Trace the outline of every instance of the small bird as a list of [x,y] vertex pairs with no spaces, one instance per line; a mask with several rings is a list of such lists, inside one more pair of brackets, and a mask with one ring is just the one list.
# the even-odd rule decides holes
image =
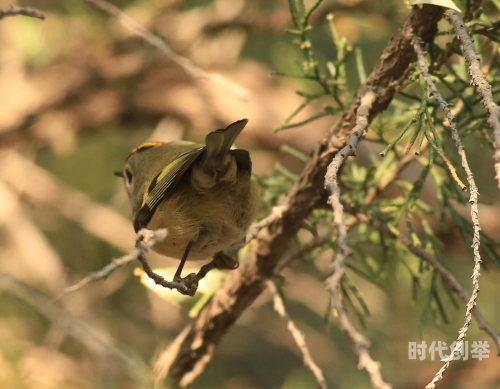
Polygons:
[[249,226],[256,216],[258,209],[258,187],[251,177],[252,162],[248,151],[240,149],[231,149],[235,140],[248,122],[247,118],[232,123],[228,127],[211,132],[206,136],[204,145],[185,141],[161,142],[147,142],[134,149],[127,158],[122,171],[114,173],[123,178],[132,207],[133,224],[136,232],[143,228],[153,229],[168,228],[168,234],[165,240],[155,245],[152,249],[161,254],[182,260],[174,276],[174,281],[195,284],[187,294],[192,295],[196,291],[198,280],[206,274],[190,275],[182,279],[181,273],[186,260],[201,260],[213,258],[211,268],[235,269],[239,264],[236,260],[223,253],[223,250],[236,243],[242,242]]

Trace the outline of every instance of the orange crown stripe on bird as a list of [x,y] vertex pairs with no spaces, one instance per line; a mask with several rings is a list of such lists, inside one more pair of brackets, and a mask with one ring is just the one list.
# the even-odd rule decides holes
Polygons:
[[135,153],[149,148],[162,146],[165,143],[163,142],[153,141],[155,142],[146,142],[133,149],[130,154],[134,154]]

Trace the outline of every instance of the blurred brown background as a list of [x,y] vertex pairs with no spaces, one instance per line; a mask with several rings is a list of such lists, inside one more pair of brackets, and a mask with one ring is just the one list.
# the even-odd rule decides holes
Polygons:
[[[207,132],[244,117],[250,120],[237,145],[250,150],[256,174],[265,174],[278,162],[297,174],[302,164],[279,150],[284,143],[308,154],[335,120],[328,116],[305,126],[275,134],[271,133],[302,101],[295,91],[309,86],[300,81],[270,76],[271,70],[294,70],[297,51],[284,29],[292,26],[287,1],[213,0],[119,0],[112,2],[141,24],[163,36],[174,52],[192,60],[199,68],[240,85],[237,94],[222,81],[193,77],[111,19],[80,0],[31,0],[16,3],[44,10],[46,21],[19,16],[0,20],[0,371],[0,388],[137,388],[160,346],[168,344],[190,320],[187,308],[171,304],[143,286],[131,267],[118,270],[105,281],[96,283],[51,304],[64,288],[134,247],[134,236],[124,189],[112,173],[119,169],[131,149],[143,141],[183,139],[201,141]],[[263,388],[308,389],[316,386],[294,343],[266,294],[242,317],[224,339],[211,364],[194,387],[238,389]],[[408,360],[408,342],[454,341],[463,320],[464,305],[456,309],[447,301],[448,325],[421,318],[427,297],[423,295],[413,302],[408,274],[396,274],[388,295],[360,279],[357,285],[371,309],[365,332],[372,342],[372,356],[381,362],[384,377],[396,387],[423,388],[441,365],[438,360]],[[356,368],[356,360],[342,331],[333,323],[325,333],[323,319],[329,301],[321,281],[326,277],[330,258],[325,256],[312,265],[296,264],[284,272],[286,302],[289,312],[305,335],[313,356],[324,372],[330,388],[368,389],[367,375]],[[362,50],[368,72],[408,12],[402,1],[326,0],[314,14],[313,41],[326,59],[335,55],[324,21],[326,14],[334,11],[337,33]],[[439,387],[445,389],[500,388],[500,367],[493,342],[473,322],[467,341],[489,341],[490,358],[454,362]],[[470,159],[482,196],[492,204],[480,206],[483,230],[500,240],[499,196],[492,179],[491,154],[471,145]],[[439,235],[446,244],[439,256],[468,289],[473,260],[454,230]],[[485,316],[498,330],[500,326],[500,273],[490,262],[483,273],[479,303]],[[297,121],[319,112],[328,102],[322,100],[306,108]],[[154,266],[170,266],[170,260],[151,255]],[[364,159],[372,146],[363,144],[357,156]],[[347,81],[355,88],[359,82],[354,72]],[[1,8],[12,4],[1,0]]]

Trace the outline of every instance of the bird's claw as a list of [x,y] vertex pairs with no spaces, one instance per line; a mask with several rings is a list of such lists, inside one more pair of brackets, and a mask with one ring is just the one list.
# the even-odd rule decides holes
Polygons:
[[181,294],[190,296],[194,296],[198,288],[198,284],[199,280],[198,276],[194,273],[191,273],[186,276],[182,278],[179,277],[177,278],[174,277],[174,281],[180,284],[185,288],[179,288],[177,289]]

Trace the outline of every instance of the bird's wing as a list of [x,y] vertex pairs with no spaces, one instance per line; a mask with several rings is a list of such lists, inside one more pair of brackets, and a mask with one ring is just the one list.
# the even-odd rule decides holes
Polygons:
[[134,221],[134,228],[136,232],[147,226],[154,214],[158,205],[170,194],[189,167],[193,164],[206,147],[200,147],[181,154],[174,160],[162,169],[158,175],[154,178],[149,187],[144,194],[142,205]]

